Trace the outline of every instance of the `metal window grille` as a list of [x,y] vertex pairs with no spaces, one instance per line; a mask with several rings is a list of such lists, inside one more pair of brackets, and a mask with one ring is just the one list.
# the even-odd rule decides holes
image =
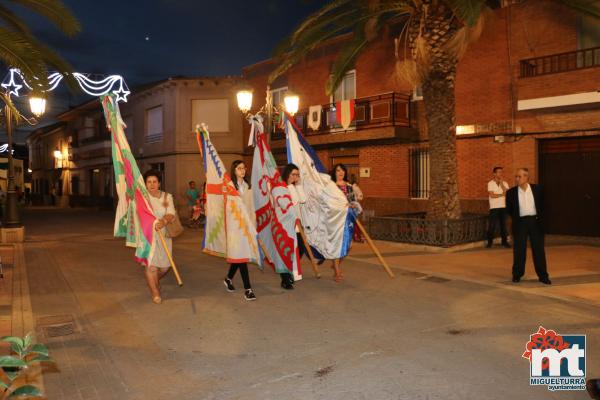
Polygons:
[[426,199],[429,197],[430,189],[430,164],[429,149],[425,148],[414,148],[409,150],[409,179],[410,197],[416,199]]

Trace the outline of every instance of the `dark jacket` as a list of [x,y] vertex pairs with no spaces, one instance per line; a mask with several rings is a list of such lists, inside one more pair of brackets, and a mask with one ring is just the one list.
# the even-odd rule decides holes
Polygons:
[[[519,206],[518,185],[509,189],[506,193],[506,207],[507,213],[511,216],[513,228],[519,223],[520,214],[519,213]],[[543,230],[544,212],[544,204],[542,188],[538,185],[529,183],[532,191],[536,209],[537,219]]]

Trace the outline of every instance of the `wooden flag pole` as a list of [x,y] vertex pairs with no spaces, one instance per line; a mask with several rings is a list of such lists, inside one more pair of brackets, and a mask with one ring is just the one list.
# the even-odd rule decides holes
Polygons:
[[181,279],[181,278],[174,261],[170,252],[168,248],[165,240],[160,229],[156,232],[158,233],[164,249],[170,262],[178,284],[180,286],[184,285]]
[[298,220],[296,225],[299,229],[301,236],[310,259],[314,274],[317,279],[321,278],[321,275],[315,260],[314,255],[310,246],[308,242],[303,228],[301,224],[300,224]]
[[390,277],[390,278],[394,278],[395,276],[375,245],[370,237],[366,231],[366,230],[357,217],[356,219],[356,223],[367,241],[372,250],[377,257],[384,268]]

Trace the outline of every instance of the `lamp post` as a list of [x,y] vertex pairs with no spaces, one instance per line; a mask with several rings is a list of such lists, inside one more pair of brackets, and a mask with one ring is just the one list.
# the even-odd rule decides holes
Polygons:
[[[277,108],[281,105],[273,105],[273,97],[269,86],[267,86],[265,105],[256,114],[264,114],[265,118],[265,130],[269,133],[266,140],[270,141],[270,137],[273,130],[273,114],[281,111]],[[252,107],[252,101],[253,95],[252,90],[247,89],[238,90],[237,97],[238,107],[242,113],[247,114]],[[299,97],[290,91],[288,91],[284,98],[285,111],[293,116],[298,111],[299,103]]]
[[[16,190],[15,179],[13,153],[13,121],[21,116],[14,115],[13,110],[9,104],[5,102],[4,111],[8,143],[8,165],[7,188],[6,204],[5,211],[3,216],[2,225],[8,228],[17,228],[22,226],[18,208],[18,195]],[[37,117],[41,116],[45,110],[46,100],[33,95],[30,99],[31,112]],[[6,101],[10,101],[11,92],[9,89],[6,93]]]

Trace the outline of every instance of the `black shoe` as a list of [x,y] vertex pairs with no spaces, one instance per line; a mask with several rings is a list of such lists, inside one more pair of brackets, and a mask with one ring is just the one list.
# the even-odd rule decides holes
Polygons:
[[511,248],[511,246],[508,242],[504,242],[503,244],[502,242],[502,246],[505,248]]
[[321,265],[327,260],[323,259],[320,259],[317,261],[317,265]]
[[232,283],[231,279],[230,279],[226,277],[223,281],[226,287],[228,292],[234,292],[235,290],[235,288],[233,284]]
[[488,242],[485,247],[487,248],[491,248],[492,246],[492,242]]
[[252,289],[249,289],[245,290],[245,299],[248,301],[252,301],[256,300],[256,297]]
[[541,278],[538,280],[542,283],[547,284],[545,285],[550,285],[552,284],[551,280],[547,277],[543,278]]
[[293,284],[291,282],[287,281],[283,282],[281,282],[281,287],[285,289],[286,290],[293,290],[294,288]]
[[512,282],[516,283],[520,282],[520,277],[514,276],[513,275]]

